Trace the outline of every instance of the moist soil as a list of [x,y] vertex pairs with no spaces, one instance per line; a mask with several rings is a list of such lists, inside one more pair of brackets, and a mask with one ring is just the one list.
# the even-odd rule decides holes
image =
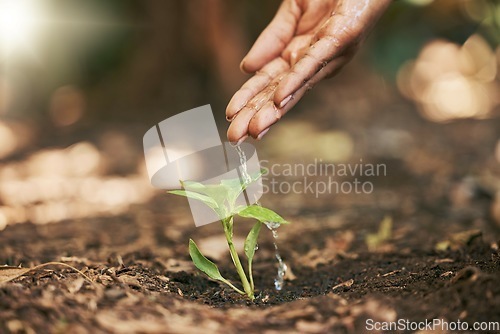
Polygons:
[[[495,246],[476,236],[450,250],[441,251],[414,249],[411,244],[428,243],[421,234],[411,235],[410,246],[403,246],[405,241],[385,243],[382,249],[368,252],[363,240],[352,236],[364,233],[355,228],[363,225],[352,222],[349,228],[323,226],[323,230],[286,234],[283,227],[282,238],[278,239],[281,253],[293,274],[288,276],[282,291],[273,290],[276,269],[270,233],[263,234],[255,264],[256,300],[251,302],[195,270],[188,259],[186,241],[189,233],[169,233],[169,220],[153,219],[156,215],[144,213],[140,208],[135,216],[129,216],[65,222],[40,226],[29,224],[11,225],[0,234],[1,263],[27,267],[50,261],[61,261],[82,270],[95,284],[89,283],[79,274],[68,268],[53,266],[31,272],[0,287],[0,332],[39,333],[49,332],[70,333],[105,333],[112,332],[177,333],[196,332],[202,328],[207,332],[297,332],[314,333],[337,332],[356,333],[364,331],[366,318],[381,321],[440,319],[451,321],[498,321],[500,312],[500,256]],[[223,275],[237,282],[228,257],[216,259]]]
[[[366,162],[387,164],[387,177],[370,178],[376,190],[370,195],[333,194],[316,197],[310,194],[267,194],[260,200],[292,223],[279,228],[279,251],[289,268],[283,289],[277,292],[273,287],[277,270],[272,235],[267,229],[262,229],[254,264],[256,298],[253,303],[196,270],[188,256],[188,239],[193,238],[204,253],[218,265],[223,276],[238,285],[238,280],[228,254],[220,224],[214,223],[195,229],[186,199],[159,192],[147,203],[134,205],[124,214],[68,220],[42,225],[32,222],[10,225],[0,232],[0,264],[28,268],[51,261],[63,262],[78,269],[93,282],[71,269],[54,265],[34,270],[0,286],[0,333],[200,333],[367,333],[366,320],[379,322],[441,320],[451,322],[500,322],[500,255],[498,249],[500,219],[498,134],[500,123],[494,120],[457,121],[447,125],[434,124],[419,117],[414,107],[399,101],[387,103],[375,112],[351,113],[350,104],[342,105],[342,99],[336,99],[337,112],[327,112],[309,102],[307,113],[291,116],[258,147],[263,157],[275,162],[289,162],[296,158],[290,150],[280,156],[281,149],[297,145],[284,131],[293,128],[305,137],[340,129],[350,136],[355,144],[355,155],[363,157]],[[253,223],[238,220],[235,224],[235,244],[240,247]],[[389,143],[375,138],[384,128],[398,137]],[[295,150],[301,160],[303,154],[318,148],[312,146]],[[125,131],[133,138],[141,138],[141,131]],[[381,234],[384,218],[392,221]],[[289,177],[277,175],[276,180],[294,181]],[[143,153],[139,150],[136,159],[140,162]],[[312,119],[317,128],[306,126]],[[72,141],[89,140],[86,135]],[[334,105],[322,100],[319,105]],[[408,327],[405,332],[419,332]]]

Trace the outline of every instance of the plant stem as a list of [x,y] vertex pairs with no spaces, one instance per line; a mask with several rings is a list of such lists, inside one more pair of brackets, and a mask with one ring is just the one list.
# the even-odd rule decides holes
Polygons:
[[232,229],[233,221],[233,216],[222,220],[222,222],[230,253],[234,264],[243,286],[244,290],[249,298],[253,301],[255,299],[254,294],[241,263],[238,255],[233,243],[233,233]]
[[252,291],[254,290],[254,284],[252,272],[252,262],[253,261],[249,260],[248,265],[248,270],[249,274],[250,284]]

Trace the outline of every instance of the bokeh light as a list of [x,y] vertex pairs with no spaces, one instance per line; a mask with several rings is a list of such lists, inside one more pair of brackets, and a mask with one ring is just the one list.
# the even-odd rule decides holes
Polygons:
[[55,90],[55,91],[52,95],[50,105],[50,115],[54,124],[58,126],[68,126],[74,124],[83,116],[85,108],[85,98],[80,89],[72,86],[64,86]]
[[437,39],[424,46],[416,60],[408,61],[399,71],[397,81],[400,92],[417,103],[423,116],[433,121],[444,122],[464,118],[484,118],[489,116],[491,112],[498,103],[497,97],[500,86],[496,78],[498,63],[494,51],[480,35],[474,33],[462,46],[445,40]]
[[[309,123],[305,122],[289,121],[286,127],[277,127],[269,134],[270,140],[263,149],[273,150],[277,156],[284,157],[288,159],[309,159],[313,160],[320,156],[324,161],[335,162],[344,162],[349,160],[352,156],[354,152],[354,144],[352,136],[345,131],[339,130],[332,130],[320,131]],[[272,140],[273,136],[280,140]],[[300,136],[296,135],[300,132]]]
[[42,224],[64,220],[125,213],[132,205],[146,202],[156,193],[150,185],[144,168],[134,170],[124,176],[109,175],[109,170],[104,161],[108,161],[108,166],[112,166],[116,163],[109,164],[109,156],[106,160],[96,146],[89,142],[79,142],[66,148],[53,148],[40,150],[32,154],[22,161],[0,164],[0,229],[7,224],[29,221],[38,224]]
[[0,159],[7,156],[12,153],[15,149],[17,145],[17,142],[15,134],[10,127],[3,123],[0,123]]

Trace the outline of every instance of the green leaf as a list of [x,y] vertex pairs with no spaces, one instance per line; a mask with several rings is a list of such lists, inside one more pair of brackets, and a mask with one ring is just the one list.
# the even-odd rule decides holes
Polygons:
[[[243,179],[237,178],[235,179],[231,179],[221,180],[221,184],[227,187],[232,190],[244,190],[248,184],[245,184]],[[250,179],[251,179],[250,183],[257,181],[263,174],[267,170],[261,170],[261,171],[253,173],[250,175]]]
[[217,204],[219,208],[224,208],[224,202],[228,196],[228,191],[224,186],[220,185],[205,185],[201,183],[193,181],[181,181],[182,186],[186,190],[197,192],[207,196],[213,199]]
[[180,180],[180,182],[182,186],[184,189],[198,192],[202,192],[206,187],[207,186],[203,184],[195,181],[188,181],[190,180],[184,181]]
[[211,208],[213,209],[217,209],[218,207],[218,203],[212,198],[208,196],[195,192],[187,190],[174,190],[172,191],[167,191],[170,193],[176,195],[184,196],[190,198],[198,200],[203,202]]
[[212,198],[217,203],[218,203],[219,207],[224,207],[224,203],[226,200],[228,196],[228,191],[224,186],[220,185],[209,185],[204,189],[203,193]]
[[247,257],[250,263],[253,259],[255,252],[257,244],[257,241],[262,224],[261,222],[257,222],[252,228],[249,233],[245,241],[244,246],[244,251]]
[[242,189],[242,188],[244,184],[243,180],[240,180],[239,178],[237,179],[231,179],[221,180],[221,185],[222,185],[231,190],[235,190],[236,191]]
[[[250,183],[245,183],[243,179],[237,178],[238,179],[233,179],[221,180],[221,185],[227,188],[227,200],[230,206],[233,207],[237,199],[248,186],[249,184],[254,182],[258,180],[263,174],[267,170],[262,170],[255,173],[250,174]],[[233,209],[233,212],[238,211]]]
[[246,186],[247,185],[244,185],[243,181],[239,179],[230,179],[226,180],[221,180],[221,186],[222,186],[226,189],[227,193],[227,201],[230,207],[233,207],[237,199],[241,194]]
[[285,220],[279,215],[273,211],[269,209],[262,207],[258,205],[250,205],[238,213],[239,216],[246,218],[253,218],[258,220],[263,223],[268,222],[273,222],[281,224],[286,224],[290,223]]
[[218,267],[214,263],[209,260],[201,253],[196,244],[191,238],[189,244],[189,252],[192,260],[196,267],[207,275],[212,279],[219,280],[225,282],[225,280],[220,273]]
[[[210,205],[207,201],[203,201],[214,210],[220,219],[222,219],[228,216],[230,211],[226,202],[229,197],[228,191],[225,186],[219,185],[205,185],[201,183],[193,181],[180,181],[185,190],[190,191],[206,196],[212,200]],[[216,206],[212,205],[215,201]]]

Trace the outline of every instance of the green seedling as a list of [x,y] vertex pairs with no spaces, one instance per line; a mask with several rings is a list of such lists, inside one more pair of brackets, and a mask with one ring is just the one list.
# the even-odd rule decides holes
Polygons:
[[372,234],[368,234],[365,238],[365,242],[367,246],[370,251],[375,251],[381,246],[385,243],[389,241],[392,237],[393,222],[392,217],[386,215],[380,223],[379,228],[377,232]]
[[[249,182],[242,183],[239,179],[223,180],[218,185],[205,185],[197,182],[189,181],[181,181],[183,190],[168,191],[172,194],[188,197],[202,202],[213,210],[220,219],[227,242],[229,250],[232,260],[242,284],[242,289],[238,288],[222,276],[216,264],[205,257],[201,252],[194,241],[190,238],[189,245],[189,252],[194,265],[201,271],[211,278],[226,284],[239,293],[246,296],[251,300],[255,299],[254,293],[255,287],[252,272],[252,264],[257,246],[257,241],[262,224],[269,223],[287,224],[289,223],[272,210],[263,207],[259,205],[241,206],[236,205],[237,200],[249,184],[258,180],[263,172],[251,176]],[[247,260],[247,273],[245,272],[233,242],[233,237],[234,217],[237,216],[258,220],[248,234],[244,244],[244,250]]]

